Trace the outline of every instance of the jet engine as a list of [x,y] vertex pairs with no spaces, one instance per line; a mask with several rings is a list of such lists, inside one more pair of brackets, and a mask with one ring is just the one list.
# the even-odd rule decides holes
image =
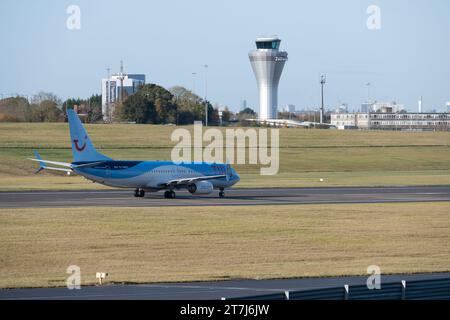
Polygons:
[[213,192],[213,186],[210,182],[206,181],[199,181],[188,185],[187,190],[192,194],[208,194]]

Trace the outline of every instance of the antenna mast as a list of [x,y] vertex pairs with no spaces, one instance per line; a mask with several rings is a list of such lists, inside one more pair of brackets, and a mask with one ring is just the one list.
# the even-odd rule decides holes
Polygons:
[[125,76],[123,72],[123,60],[121,60],[120,63],[120,70],[119,77],[121,85],[120,94],[120,102],[123,103],[123,81]]

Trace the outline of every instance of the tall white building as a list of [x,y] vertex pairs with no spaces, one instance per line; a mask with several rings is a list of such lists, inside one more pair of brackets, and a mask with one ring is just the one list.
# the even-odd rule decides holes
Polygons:
[[279,48],[281,40],[277,37],[256,38],[256,45],[257,49],[249,53],[249,57],[253,71],[255,75],[259,92],[259,104],[260,102],[259,117],[260,120],[275,119],[277,118],[278,105],[278,88],[279,82],[284,65],[288,58],[287,52],[279,51]]
[[117,74],[112,75],[109,79],[107,78],[102,79],[102,112],[104,121],[108,122],[111,121],[114,113],[116,104],[120,101],[121,97],[124,98],[125,96],[134,94],[138,90],[139,86],[145,84],[145,74],[126,74],[122,72]]

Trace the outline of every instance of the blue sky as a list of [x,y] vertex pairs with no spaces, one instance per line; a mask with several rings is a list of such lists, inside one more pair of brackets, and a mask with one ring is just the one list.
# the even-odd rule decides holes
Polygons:
[[[254,47],[254,40],[257,36],[277,34],[282,40],[281,48],[290,54],[280,82],[279,105],[295,104],[297,108],[311,107],[320,103],[319,75],[323,73],[327,75],[325,103],[330,108],[346,102],[351,109],[356,108],[367,98],[366,82],[371,82],[371,97],[381,101],[394,101],[405,104],[411,112],[417,110],[418,97],[422,95],[425,109],[444,110],[445,103],[450,100],[450,1],[444,0],[370,0],[331,0],[299,1],[233,0],[221,1],[209,0],[119,1],[95,0],[45,1],[1,0],[0,5],[0,37],[1,41],[0,62],[0,94],[31,94],[41,91],[50,91],[62,97],[83,97],[100,92],[100,79],[106,75],[106,67],[118,72],[120,60],[124,59],[125,71],[132,73],[145,73],[148,81],[166,86],[181,85],[191,89],[195,86],[198,94],[204,96],[204,64],[208,64],[208,99],[237,111],[241,100],[246,99],[249,106],[258,106],[256,84],[247,55]],[[368,5],[377,4],[381,10],[381,30],[369,30],[366,25]],[[81,8],[81,30],[66,29],[67,7],[73,4]]]

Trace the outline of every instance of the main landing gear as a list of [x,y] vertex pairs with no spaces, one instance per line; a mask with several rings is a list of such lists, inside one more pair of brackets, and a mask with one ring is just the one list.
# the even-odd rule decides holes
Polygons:
[[224,198],[225,196],[224,188],[220,188],[219,190],[220,190],[219,192],[219,196],[220,198]]
[[144,189],[138,188],[136,190],[135,188],[134,195],[136,197],[143,197],[145,196],[145,192]]
[[174,191],[172,190],[167,190],[166,192],[165,190],[164,197],[167,199],[175,199],[176,195]]

